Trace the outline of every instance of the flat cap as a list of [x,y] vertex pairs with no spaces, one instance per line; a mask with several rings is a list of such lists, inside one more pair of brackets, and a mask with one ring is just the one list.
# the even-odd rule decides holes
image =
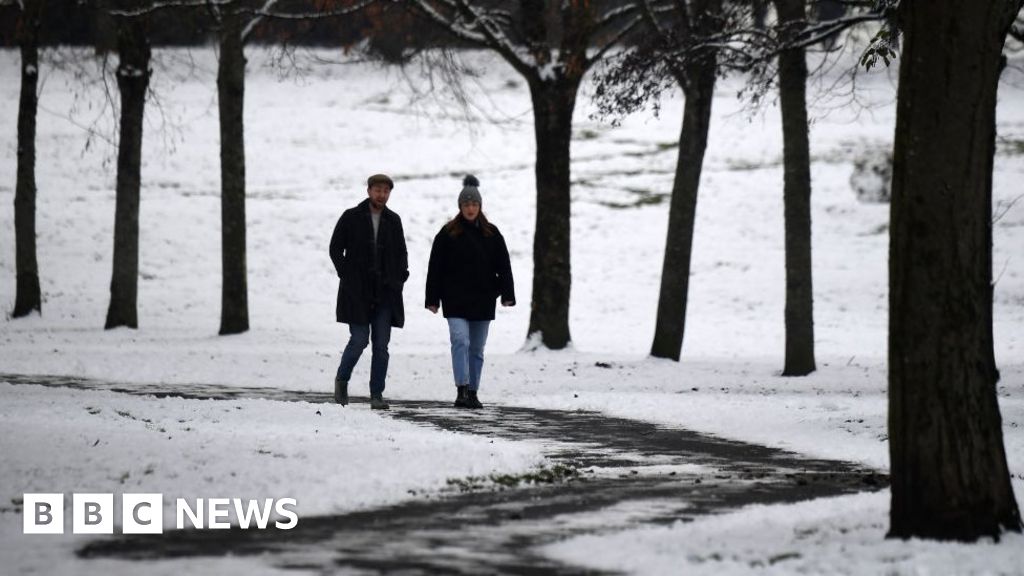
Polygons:
[[375,184],[387,184],[390,190],[394,188],[394,183],[392,179],[388,176],[384,174],[374,174],[368,178],[367,182],[367,186],[371,187]]

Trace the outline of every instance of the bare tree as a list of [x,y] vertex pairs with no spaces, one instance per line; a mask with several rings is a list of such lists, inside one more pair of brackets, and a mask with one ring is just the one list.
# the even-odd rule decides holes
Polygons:
[[241,333],[249,330],[245,204],[246,192],[244,135],[245,45],[257,25],[265,18],[298,19],[312,19],[350,14],[368,5],[371,1],[351,2],[345,6],[313,13],[283,12],[273,11],[278,0],[229,1],[207,2],[217,24],[219,47],[218,70],[218,94],[221,146],[222,281],[222,302],[219,334],[223,335]]
[[[584,75],[616,43],[640,22],[635,6],[584,0],[522,0],[515,4],[516,12],[506,10],[502,3],[466,0],[408,0],[420,13],[460,42],[494,51],[512,66],[528,83],[533,105],[536,148],[535,172],[537,192],[537,206],[533,253],[534,265],[532,299],[528,338],[537,338],[547,348],[562,349],[571,341],[569,326],[569,306],[571,283],[570,243],[570,149],[572,118],[579,87]],[[599,4],[612,4],[606,11],[599,10]]]
[[672,32],[662,30],[648,0],[644,1],[650,27],[671,44],[685,45],[683,61],[668,59],[668,69],[682,89],[685,99],[683,119],[679,142],[679,153],[673,186],[654,337],[651,348],[651,356],[678,360],[680,356],[684,333],[695,219],[700,179],[710,126],[713,99],[717,73],[717,49],[700,43],[706,32],[721,28],[722,0],[692,0],[678,3],[673,13],[675,23]]
[[[116,73],[121,105],[118,147],[113,267],[111,285],[111,297],[105,325],[106,330],[123,326],[138,328],[137,307],[139,245],[139,215],[143,124],[146,96],[152,71],[150,67],[151,50],[147,34],[147,23],[144,17],[117,16],[115,20],[119,61]],[[130,0],[115,2],[117,8],[131,7]]]
[[[256,21],[227,6],[211,8],[218,21],[219,48],[217,77],[220,133],[221,175],[222,292],[220,330],[221,335],[245,332],[249,327],[248,309],[245,204],[246,191],[244,137],[244,97],[246,60],[244,53],[245,36],[251,31]],[[273,4],[275,0],[266,0],[266,9]]]
[[1002,531],[1021,531],[1021,522],[1007,467],[996,388],[999,376],[994,360],[992,322],[992,183],[997,85],[1003,64],[1002,49],[1022,0],[998,0],[980,3],[963,0],[899,1],[895,23],[903,34],[897,108],[891,212],[889,326],[889,427],[892,495],[890,537],[971,540],[986,536],[998,537]]
[[684,336],[695,218],[700,180],[710,126],[714,89],[719,69],[720,47],[712,39],[724,29],[727,18],[722,0],[694,0],[660,3],[644,0],[639,4],[644,20],[644,39],[634,48],[623,53],[599,77],[597,89],[598,103],[602,113],[611,115],[634,112],[675,84],[681,89],[685,99],[677,162],[672,190],[654,337],[651,348],[651,356],[679,360]]
[[[808,72],[804,47],[798,46],[781,51],[778,57],[779,94],[783,128],[784,162],[784,198],[786,283],[784,376],[804,376],[816,370],[814,348],[811,219],[811,190],[809,135],[806,100],[806,88]],[[774,0],[784,44],[807,25],[805,0]]]
[[18,121],[17,171],[15,201],[16,271],[16,297],[12,316],[16,318],[29,315],[33,310],[41,313],[41,294],[37,256],[36,235],[36,202],[37,192],[35,174],[36,146],[36,122],[38,105],[39,35],[42,13],[45,0],[21,0],[17,31],[17,36],[21,57],[21,80]]

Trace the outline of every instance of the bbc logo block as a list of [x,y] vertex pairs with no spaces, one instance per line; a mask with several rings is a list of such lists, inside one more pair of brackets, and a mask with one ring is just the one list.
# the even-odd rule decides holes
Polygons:
[[36,493],[23,495],[23,533],[28,534],[64,534],[64,493]]
[[151,494],[122,494],[122,525],[124,534],[159,534],[163,532],[163,495],[158,493]]
[[94,493],[86,494],[74,493],[73,497],[72,518],[73,533],[82,534],[114,534],[114,499],[113,494],[98,494]]

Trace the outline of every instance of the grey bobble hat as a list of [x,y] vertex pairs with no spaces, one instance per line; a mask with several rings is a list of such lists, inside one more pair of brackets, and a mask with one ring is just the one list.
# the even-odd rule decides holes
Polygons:
[[474,175],[467,175],[463,181],[463,187],[458,198],[458,204],[460,208],[464,203],[474,202],[482,205],[482,198],[478,188],[479,184],[479,180]]

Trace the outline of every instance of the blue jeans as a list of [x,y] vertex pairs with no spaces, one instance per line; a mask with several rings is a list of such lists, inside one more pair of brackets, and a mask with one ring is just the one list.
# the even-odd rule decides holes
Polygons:
[[478,390],[480,382],[484,356],[484,348],[486,343],[490,320],[470,321],[460,318],[448,318],[453,372],[456,386],[468,386],[469,390]]
[[370,324],[349,324],[350,338],[342,354],[340,363],[337,373],[338,378],[348,382],[357,363],[363,351],[372,339],[372,353],[370,371],[370,390],[371,396],[379,396],[384,392],[389,358],[388,345],[390,340],[392,315],[390,307],[384,306],[378,306],[371,313]]

